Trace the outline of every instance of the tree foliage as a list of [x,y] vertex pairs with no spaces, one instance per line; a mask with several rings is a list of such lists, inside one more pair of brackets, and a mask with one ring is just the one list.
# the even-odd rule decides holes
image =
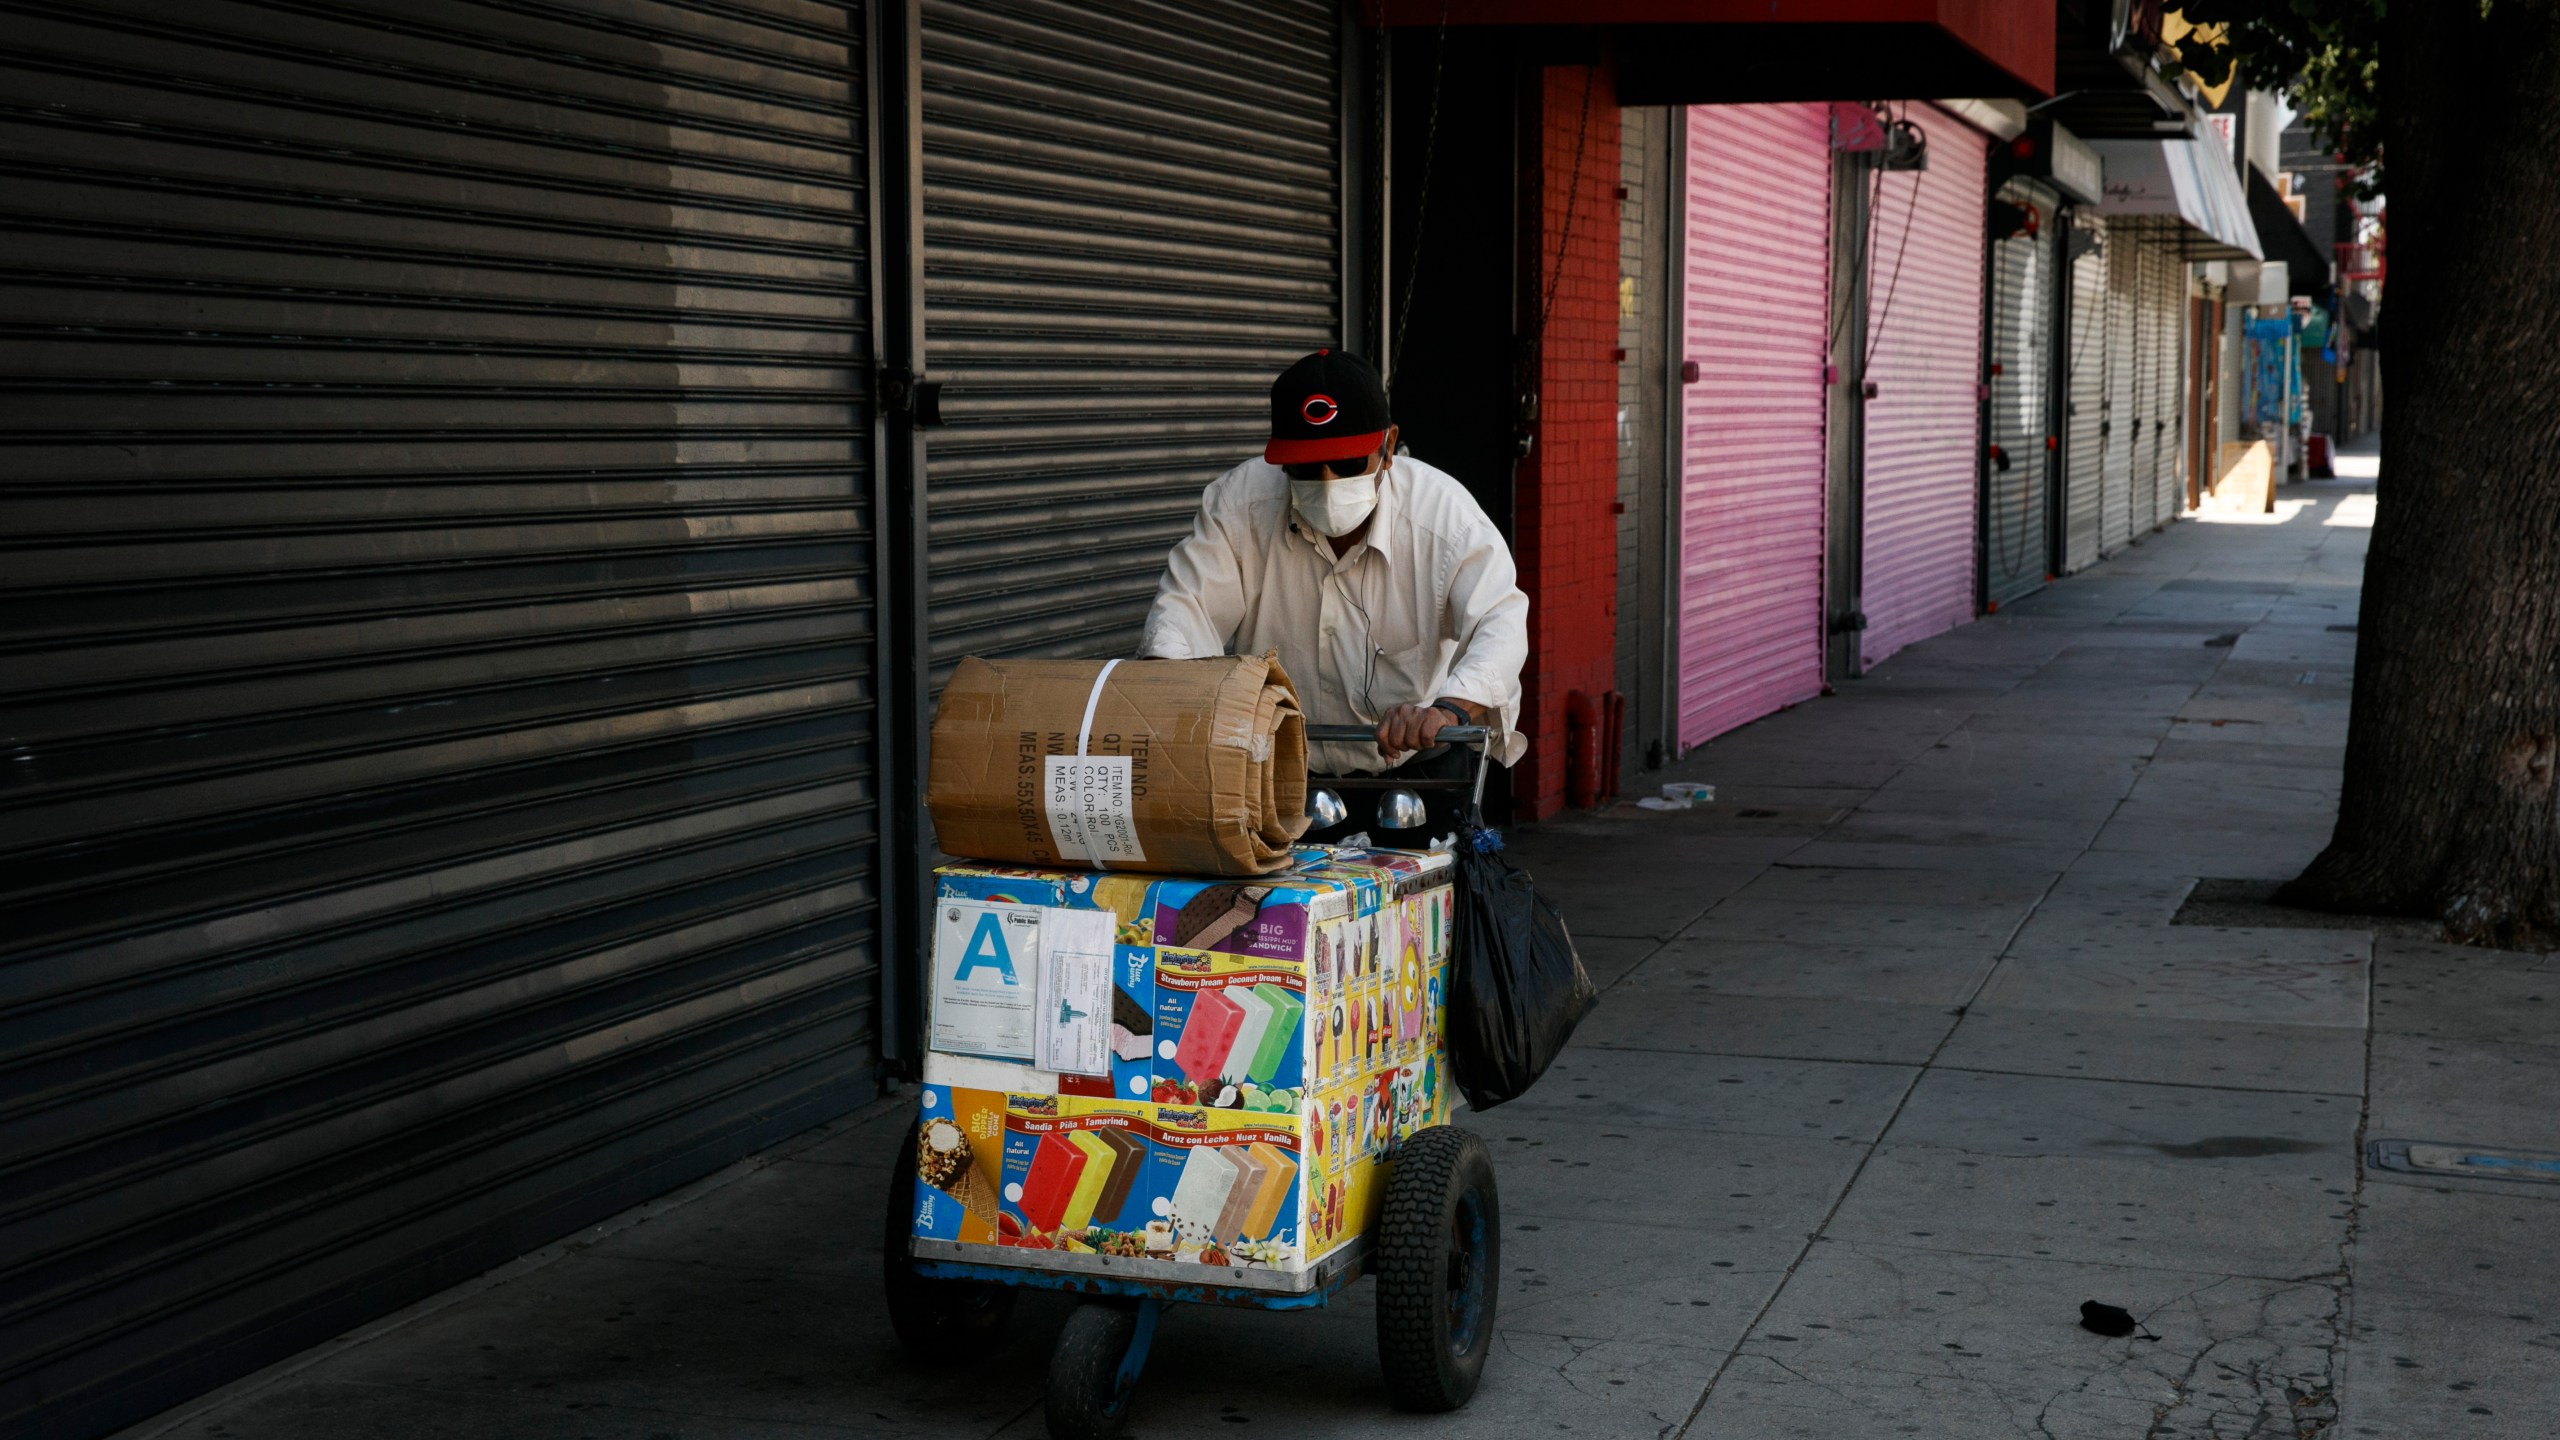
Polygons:
[[2284,92],[2350,164],[2378,166],[2383,158],[2378,41],[2386,0],[2186,0],[2180,12],[2191,27],[2177,43],[2177,65],[2210,89],[2237,77],[2252,89]]

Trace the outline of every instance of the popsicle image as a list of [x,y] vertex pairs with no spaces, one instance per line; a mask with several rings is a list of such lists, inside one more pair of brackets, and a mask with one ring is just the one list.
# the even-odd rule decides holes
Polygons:
[[1042,1231],[1056,1231],[1072,1201],[1090,1158],[1064,1135],[1054,1133],[1042,1137],[1024,1181],[1019,1205],[1024,1221],[1033,1228]]
[[1202,1146],[1189,1150],[1172,1198],[1170,1217],[1184,1238],[1200,1245],[1216,1241],[1216,1223],[1235,1185],[1239,1169],[1218,1147]]
[[1264,1165],[1265,1179],[1256,1200],[1242,1222],[1241,1238],[1251,1240],[1269,1238],[1282,1207],[1292,1191],[1299,1167],[1295,1158],[1286,1151],[1267,1142],[1257,1142],[1249,1148],[1249,1153]]
[[1091,1133],[1113,1153],[1111,1171],[1092,1212],[1095,1222],[1108,1225],[1125,1210],[1129,1195],[1144,1167],[1147,1149],[1144,1141],[1124,1130],[1105,1130]]
[[1087,1160],[1061,1216],[1058,1229],[1079,1233],[1090,1225],[1097,1205],[1110,1179],[1115,1162],[1114,1152],[1092,1132],[1068,1132],[1065,1138]]
[[1195,998],[1173,1061],[1188,1079],[1201,1083],[1215,1082],[1247,1013],[1224,991],[1202,991]]
[[[1298,1047],[1305,1005],[1296,993],[1278,985],[1266,982],[1255,986],[1253,993],[1267,1004],[1271,1013],[1269,1022],[1245,1069],[1248,1078],[1265,1085],[1271,1084],[1287,1058]],[[1244,1045],[1240,1036],[1239,1049]]]
[[1243,1009],[1243,1018],[1228,1054],[1219,1067],[1219,1078],[1238,1080],[1248,1078],[1249,1067],[1272,1023],[1274,1015],[1268,998],[1260,992],[1268,987],[1259,986],[1248,989],[1223,991]]
[[1271,1176],[1271,1167],[1246,1146],[1223,1147],[1227,1158],[1237,1166],[1237,1178],[1216,1221],[1216,1238],[1223,1243],[1244,1237],[1246,1219],[1257,1206]]

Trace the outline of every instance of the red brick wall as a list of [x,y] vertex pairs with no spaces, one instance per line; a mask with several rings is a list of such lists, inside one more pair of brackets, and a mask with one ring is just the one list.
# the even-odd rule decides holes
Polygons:
[[1590,67],[1551,67],[1543,72],[1543,243],[1534,286],[1542,298],[1552,286],[1539,375],[1540,412],[1533,449],[1515,474],[1515,555],[1530,602],[1530,658],[1524,674],[1523,723],[1531,748],[1513,774],[1515,806],[1524,818],[1542,818],[1563,808],[1566,797],[1566,696],[1578,690],[1596,702],[1614,684],[1617,577],[1617,362],[1619,242],[1619,116],[1608,72]]

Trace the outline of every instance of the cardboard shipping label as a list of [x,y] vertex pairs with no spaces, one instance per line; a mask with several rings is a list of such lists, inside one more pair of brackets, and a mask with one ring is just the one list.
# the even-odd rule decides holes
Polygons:
[[1056,851],[1064,859],[1099,867],[1143,863],[1146,859],[1135,819],[1135,782],[1132,757],[1123,755],[1046,756],[1043,804]]

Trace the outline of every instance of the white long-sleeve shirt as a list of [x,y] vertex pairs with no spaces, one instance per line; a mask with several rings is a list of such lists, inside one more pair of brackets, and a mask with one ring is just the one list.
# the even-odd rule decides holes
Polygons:
[[[1337,559],[1327,540],[1295,519],[1285,473],[1259,458],[1247,460],[1208,485],[1191,535],[1174,547],[1145,627],[1140,654],[1152,658],[1199,658],[1277,650],[1312,723],[1372,723],[1397,706],[1452,697],[1484,708],[1497,731],[1493,758],[1510,765],[1528,748],[1517,728],[1528,606],[1506,543],[1475,501],[1452,476],[1402,454],[1380,479],[1378,503],[1364,538]],[[1310,747],[1315,773],[1368,773],[1392,764],[1372,745]]]

